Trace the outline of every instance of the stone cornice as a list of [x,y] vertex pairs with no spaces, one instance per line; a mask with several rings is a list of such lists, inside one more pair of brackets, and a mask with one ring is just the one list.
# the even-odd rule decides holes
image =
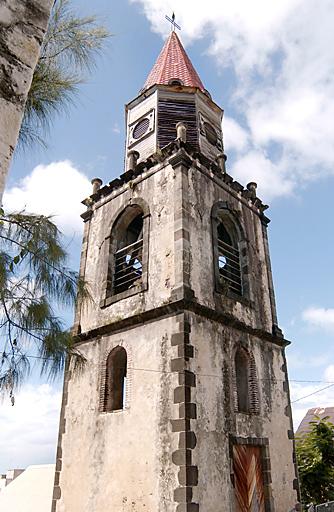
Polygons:
[[257,197],[253,197],[250,191],[238,182],[233,179],[229,174],[223,173],[215,161],[209,159],[200,153],[196,153],[189,144],[178,139],[176,139],[155,154],[137,164],[134,170],[127,171],[104,186],[100,188],[97,192],[84,200],[83,203],[90,208],[95,204],[102,200],[117,190],[120,190],[125,185],[138,180],[141,176],[145,174],[155,166],[163,166],[169,163],[175,168],[178,165],[183,165],[188,168],[193,167],[198,170],[207,175],[208,178],[214,181],[220,186],[229,191],[229,193],[249,207],[261,217],[262,222],[267,225],[271,220],[263,214],[268,207]]
[[129,317],[109,323],[79,334],[74,337],[77,343],[89,341],[98,337],[122,331],[138,325],[150,322],[158,319],[187,311],[191,312],[224,325],[232,327],[237,330],[277,345],[283,347],[289,345],[290,341],[286,340],[280,332],[273,330],[274,334],[268,332],[261,329],[251,327],[229,314],[217,311],[211,308],[198,303],[196,300],[187,297],[160,306]]

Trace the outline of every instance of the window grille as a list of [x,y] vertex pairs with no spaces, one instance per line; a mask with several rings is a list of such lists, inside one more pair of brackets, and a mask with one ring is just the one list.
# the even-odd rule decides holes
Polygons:
[[142,283],[143,271],[143,214],[137,210],[136,215],[128,220],[125,217],[121,218],[121,225],[119,230],[115,232],[115,241],[113,259],[113,294],[116,295],[129,290],[133,289]]
[[146,204],[141,198],[137,198],[136,203],[127,205],[118,215],[113,224],[109,238],[108,249],[108,259],[105,260],[105,268],[107,275],[102,284],[102,299],[100,303],[100,307],[106,307],[118,301],[145,291],[148,289],[148,266],[149,244],[149,210]]
[[242,295],[242,285],[240,261],[240,256],[239,249],[233,245],[232,240],[222,223],[218,227],[218,235],[217,239],[218,247],[218,264],[220,280],[224,282],[232,292],[238,295]]
[[115,256],[114,269],[115,267],[114,276],[114,293],[117,294],[129,289],[135,286],[141,282],[142,275],[143,239],[141,239],[115,252]]

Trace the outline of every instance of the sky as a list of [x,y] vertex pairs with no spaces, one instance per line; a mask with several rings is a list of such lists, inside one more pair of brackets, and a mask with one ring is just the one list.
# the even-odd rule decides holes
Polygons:
[[[97,0],[89,4],[83,0],[72,0],[73,7],[82,15],[95,13],[112,34],[92,76],[81,86],[77,106],[55,120],[48,139],[48,148],[15,153],[4,199],[7,210],[25,208],[35,212],[52,214],[64,234],[73,267],[78,268],[82,229],[81,200],[91,193],[90,179],[98,176],[106,183],[123,172],[124,154],[124,105],[138,94],[170,30],[164,16],[175,11],[181,39],[206,88],[224,111],[223,131],[228,173],[244,185],[250,181],[258,182],[258,196],[270,205],[269,238],[279,322],[286,338],[292,341],[287,351],[294,422],[298,425],[308,408],[334,405],[334,369],[333,345],[334,337],[333,260],[334,238],[332,226],[334,215],[333,189],[334,185],[334,61],[331,53],[334,43],[334,3],[330,0],[252,0],[206,0],[204,10],[202,2],[191,0]],[[0,473],[10,468],[54,462],[61,394],[61,379],[51,383],[40,377],[37,367],[17,394],[14,408],[6,398],[0,405]]]

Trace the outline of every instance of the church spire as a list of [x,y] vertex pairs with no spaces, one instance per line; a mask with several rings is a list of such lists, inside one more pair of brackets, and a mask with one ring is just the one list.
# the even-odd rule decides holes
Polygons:
[[161,84],[167,85],[175,82],[185,86],[196,87],[203,91],[205,90],[202,82],[191,62],[182,45],[179,38],[173,29],[163,48],[146,80],[146,81],[142,90],[145,90],[154,85]]

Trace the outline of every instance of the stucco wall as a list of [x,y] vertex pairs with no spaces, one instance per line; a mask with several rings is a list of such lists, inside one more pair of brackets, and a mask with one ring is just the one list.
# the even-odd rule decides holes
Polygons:
[[[179,384],[177,370],[171,372],[171,363],[177,352],[172,340],[173,333],[177,330],[176,317],[172,316],[109,336],[102,337],[79,346],[87,360],[86,366],[81,374],[71,377],[67,391],[68,399],[64,412],[65,419],[61,447],[62,469],[59,482],[61,495],[56,508],[57,512],[104,511],[107,507],[125,512],[133,510],[175,512],[174,491],[178,485],[178,468],[173,462],[172,454],[178,449],[179,434],[172,431],[172,419],[177,418],[178,408],[174,393]],[[196,444],[192,451],[192,465],[198,467],[198,484],[193,487],[193,500],[205,512],[216,512],[224,504],[226,512],[234,512],[234,492],[232,483],[231,436],[266,440],[268,444],[271,480],[272,511],[289,511],[298,500],[293,485],[295,475],[292,454],[293,448],[290,434],[290,419],[287,413],[288,400],[282,348],[257,338],[248,336],[233,329],[192,314],[190,318],[191,329],[190,341],[195,353],[184,366],[195,375],[196,384],[191,393],[191,400],[197,407],[196,417],[192,417],[190,430],[196,434]],[[233,399],[233,361],[235,350],[240,342],[247,346],[255,358],[259,388],[260,410],[258,415],[235,413]],[[101,381],[107,355],[118,344],[127,350],[128,358],[125,410],[104,414],[99,407],[101,394]]]
[[[125,185],[94,205],[92,218],[86,228],[85,241],[88,247],[82,271],[85,278],[91,286],[95,303],[87,305],[82,311],[80,321],[83,332],[108,323],[114,320],[155,308],[169,301],[178,271],[182,263],[175,252],[177,244],[174,239],[174,230],[178,229],[177,216],[183,200],[187,208],[187,223],[190,239],[189,243],[190,261],[190,283],[198,302],[204,305],[231,314],[251,327],[261,329],[271,333],[273,321],[270,299],[266,260],[261,220],[251,207],[247,206],[247,201],[241,202],[237,194],[232,195],[230,190],[212,179],[208,179],[208,173],[192,167],[181,182],[171,165],[160,165],[153,170],[146,172],[129,185]],[[150,209],[148,291],[115,303],[112,307],[101,309],[100,304],[103,280],[107,272],[107,263],[109,255],[109,237],[113,223],[119,214],[128,204],[135,203],[137,198],[144,199]],[[215,293],[211,208],[218,201],[227,201],[239,220],[243,230],[247,245],[248,269],[248,279],[250,286],[249,301],[232,300],[223,295]],[[186,199],[179,194],[180,187],[186,195]]]
[[[200,505],[200,509],[209,512],[220,510],[221,504],[226,503],[224,510],[234,512],[233,499],[234,493],[231,481],[232,465],[230,454],[230,435],[237,437],[267,439],[269,443],[269,450],[271,469],[273,510],[280,512],[291,510],[297,501],[296,491],[292,488],[295,476],[292,455],[292,441],[289,437],[290,419],[285,413],[288,402],[287,394],[284,389],[285,373],[281,370],[284,363],[281,348],[262,340],[245,335],[232,328],[221,326],[192,314],[191,323],[191,342],[194,347],[194,357],[191,361],[190,368],[196,375],[196,386],[193,399],[197,406],[197,418],[193,427],[198,442],[193,452],[193,462],[199,467],[199,484],[194,489],[195,499]],[[240,342],[244,343],[254,355],[256,365],[259,389],[260,410],[258,415],[234,412],[232,372],[236,347]]]
[[[173,511],[173,490],[176,485],[176,467],[171,460],[170,453],[176,449],[176,440],[171,433],[170,418],[174,416],[173,392],[178,375],[169,373],[169,361],[171,357],[170,338],[174,328],[174,320],[170,318],[113,335],[94,340],[80,347],[87,359],[87,363],[83,372],[70,380],[68,388],[68,401],[65,410],[66,425],[62,440],[62,470],[60,479],[61,497],[57,506],[57,512],[122,511],[126,512]],[[111,349],[121,344],[128,353],[128,366],[126,388],[125,410],[108,413],[100,412],[99,407],[101,380],[106,358]]]
[[[267,330],[271,332],[273,322],[270,305],[267,272],[264,249],[261,219],[247,203],[240,201],[240,196],[221,186],[214,179],[208,179],[208,172],[201,166],[202,172],[197,169],[191,168],[188,173],[189,214],[189,228],[191,252],[193,256],[191,262],[191,285],[199,302],[213,308],[217,308],[232,314],[249,325]],[[243,231],[246,242],[248,265],[248,278],[250,290],[248,303],[230,299],[224,295],[214,293],[214,280],[211,208],[217,201],[227,202],[235,217],[239,222]]]
[[[271,287],[269,261],[266,253],[264,219],[254,202],[214,174],[197,160],[191,160],[183,151],[162,162],[158,162],[109,193],[108,187],[93,199],[86,216],[81,273],[91,285],[93,302],[83,306],[76,319],[81,348],[89,361],[82,375],[70,379],[64,395],[53,509],[62,512],[90,511],[103,512],[109,505],[113,510],[177,511],[233,512],[233,492],[231,445],[240,442],[261,445],[268,510],[278,512],[291,509],[297,500],[287,376],[284,357],[284,339],[272,331],[276,316]],[[140,201],[146,203],[149,209],[148,270],[148,289],[106,306],[101,299],[108,263],[111,227],[125,207]],[[213,243],[211,211],[217,200],[225,203],[237,220],[242,231],[246,250],[249,290],[247,297],[232,298],[215,290]],[[105,414],[99,411],[101,375],[107,354],[116,344],[123,344],[129,354],[126,411]],[[242,343],[253,354],[256,367],[260,407],[259,414],[236,413],[234,404],[233,375],[235,349]],[[80,484],[80,479],[86,482],[85,489]]]
[[21,124],[25,103],[39,55],[40,48],[47,25],[53,0],[2,0],[0,8],[0,68],[1,72],[0,91],[0,202],[3,193],[11,159],[17,140]]
[[[174,282],[175,265],[174,260],[174,173],[172,167],[168,166],[153,174],[148,173],[134,187],[126,186],[113,196],[108,197],[106,201],[101,200],[96,206],[87,231],[88,249],[86,262],[82,270],[86,281],[90,284],[94,302],[83,307],[80,322],[82,331],[84,332],[96,327],[157,307],[168,301]],[[123,208],[130,204],[135,204],[137,198],[143,199],[149,207],[150,212],[149,223],[149,278],[148,291],[133,296],[118,302],[107,308],[100,308],[100,303],[103,292],[102,287],[103,280],[107,272],[107,264],[109,256],[109,241],[112,225]]]

